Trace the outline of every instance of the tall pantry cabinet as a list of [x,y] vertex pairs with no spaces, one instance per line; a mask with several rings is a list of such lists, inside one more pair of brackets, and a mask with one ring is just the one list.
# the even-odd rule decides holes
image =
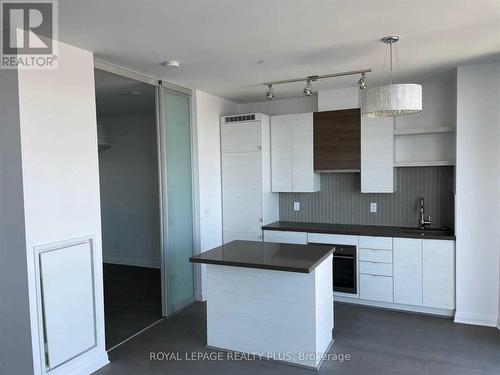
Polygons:
[[271,181],[270,118],[263,114],[257,113],[245,115],[221,116],[221,140],[223,223],[223,242],[225,243],[235,240],[247,240],[262,241],[262,236],[261,226],[279,220],[279,194],[271,192]]

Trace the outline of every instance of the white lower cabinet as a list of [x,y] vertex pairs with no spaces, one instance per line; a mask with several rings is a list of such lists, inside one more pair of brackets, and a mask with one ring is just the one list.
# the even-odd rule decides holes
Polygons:
[[431,307],[449,309],[455,309],[455,242],[442,240],[423,240],[423,300],[423,305]]
[[[360,236],[264,230],[263,237],[265,242],[274,242],[304,244],[308,243],[322,243],[352,245],[358,246],[358,276],[359,303],[381,305],[388,307],[392,304],[407,311],[430,312],[436,314],[450,315],[455,308],[455,241],[449,240],[441,240]],[[358,295],[351,296],[341,293],[336,293],[342,295],[343,301],[358,300]]]
[[416,239],[394,238],[393,247],[394,271],[394,302],[403,304],[422,305],[422,239]]
[[361,274],[370,274],[386,276],[392,276],[393,274],[392,264],[388,263],[370,262],[360,261],[359,264],[359,269]]
[[388,276],[377,275],[367,274],[360,274],[360,298],[362,299],[378,301],[383,302],[393,302],[393,278]]
[[359,264],[359,281],[360,299],[382,302],[393,302],[393,267],[392,238],[383,237],[359,236],[359,247],[358,252]]
[[358,246],[358,236],[350,235],[327,234],[319,233],[308,233],[308,243],[328,244],[347,245],[351,245]]
[[387,250],[383,250],[369,249],[360,248],[359,251],[359,260],[362,261],[374,262],[383,263],[392,263],[392,251]]
[[305,232],[281,231],[265,230],[263,232],[263,238],[264,242],[276,242],[280,243],[301,244],[307,244],[307,233]]

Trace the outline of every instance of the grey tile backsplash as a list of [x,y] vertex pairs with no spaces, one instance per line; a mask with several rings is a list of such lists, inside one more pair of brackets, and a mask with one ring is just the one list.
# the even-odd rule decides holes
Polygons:
[[[446,167],[408,167],[395,169],[396,192],[392,194],[360,193],[360,173],[334,173],[321,175],[321,191],[316,193],[280,193],[279,201],[280,211],[280,220],[287,221],[372,225],[407,226],[417,226],[419,217],[419,197],[425,197],[425,214],[431,216],[432,227],[446,226],[454,227],[454,167]],[[377,213],[370,213],[370,202],[377,203]],[[293,211],[293,202],[300,202],[300,211]]]

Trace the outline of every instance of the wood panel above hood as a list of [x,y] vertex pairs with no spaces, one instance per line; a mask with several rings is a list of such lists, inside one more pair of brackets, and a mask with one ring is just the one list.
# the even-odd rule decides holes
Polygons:
[[359,108],[332,111],[314,112],[314,170],[317,172],[336,172],[359,171],[361,166],[361,133],[360,129],[361,117]]

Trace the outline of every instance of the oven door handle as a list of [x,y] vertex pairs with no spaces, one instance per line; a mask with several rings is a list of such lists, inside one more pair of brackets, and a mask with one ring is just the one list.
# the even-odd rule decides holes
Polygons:
[[334,258],[336,258],[349,259],[354,260],[354,257],[352,256],[347,256],[337,255],[333,255]]

